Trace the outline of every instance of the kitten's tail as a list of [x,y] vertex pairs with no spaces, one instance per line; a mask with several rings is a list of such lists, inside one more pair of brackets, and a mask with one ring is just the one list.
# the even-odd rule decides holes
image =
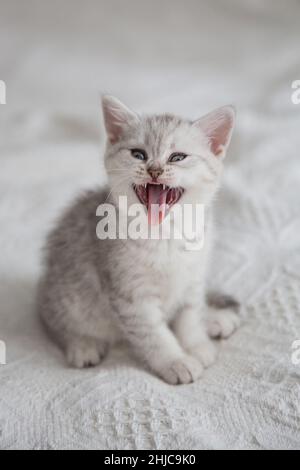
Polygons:
[[214,308],[219,309],[226,309],[228,308],[238,312],[240,308],[240,304],[235,298],[230,295],[221,292],[215,291],[208,291],[206,295],[206,301],[208,305]]

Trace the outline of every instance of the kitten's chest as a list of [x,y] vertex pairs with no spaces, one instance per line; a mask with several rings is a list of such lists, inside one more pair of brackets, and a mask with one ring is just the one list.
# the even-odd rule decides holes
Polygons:
[[158,272],[160,295],[162,302],[164,311],[167,317],[171,318],[174,313],[188,300],[189,290],[192,289],[195,283],[201,282],[201,270],[199,264],[201,261],[201,255],[198,253],[193,253],[178,249],[175,246],[174,248],[161,255],[161,257]]

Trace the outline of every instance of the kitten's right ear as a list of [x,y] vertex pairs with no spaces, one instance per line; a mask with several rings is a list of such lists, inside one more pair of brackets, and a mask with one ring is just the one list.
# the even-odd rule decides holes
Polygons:
[[121,138],[124,133],[130,126],[138,123],[139,119],[138,115],[126,106],[118,99],[111,95],[103,95],[102,98],[102,106],[105,126],[108,138],[110,143],[114,144]]

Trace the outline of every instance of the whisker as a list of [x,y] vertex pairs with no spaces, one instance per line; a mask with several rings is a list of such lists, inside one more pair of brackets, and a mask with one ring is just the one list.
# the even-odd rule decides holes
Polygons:
[[126,181],[126,180],[130,181],[131,180],[131,176],[129,174],[127,177],[119,179],[116,185],[113,186],[110,191],[104,202],[105,204],[106,202],[112,193],[115,188],[119,186],[119,184]]
[[108,172],[115,171],[124,172],[128,172],[128,169],[109,169],[107,170]]

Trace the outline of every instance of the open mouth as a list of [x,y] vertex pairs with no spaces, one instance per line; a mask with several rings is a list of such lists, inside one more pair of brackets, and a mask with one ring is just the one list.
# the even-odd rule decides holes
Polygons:
[[166,185],[155,183],[148,183],[141,185],[132,185],[141,203],[145,205],[147,209],[148,213],[148,218],[149,224],[156,225],[154,224],[159,224],[163,221],[171,207],[180,199],[184,191],[184,189],[180,187],[170,187]]

